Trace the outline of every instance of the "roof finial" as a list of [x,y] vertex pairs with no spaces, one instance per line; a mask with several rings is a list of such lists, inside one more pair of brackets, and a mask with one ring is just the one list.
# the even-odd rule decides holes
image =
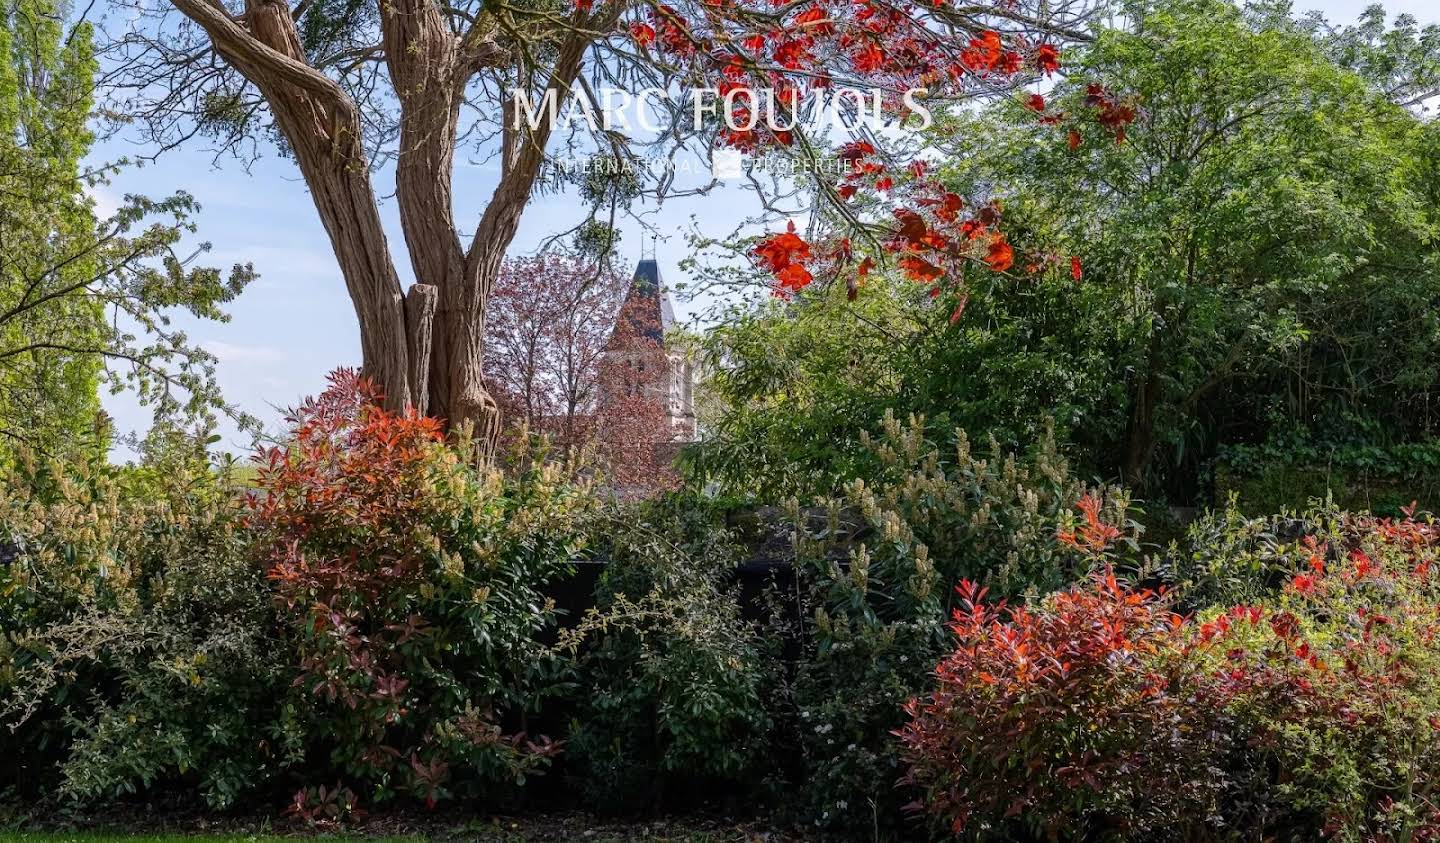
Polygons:
[[[649,242],[648,259],[655,259],[656,255],[656,236],[653,232],[649,232]],[[641,250],[641,260],[647,259],[646,248],[644,241],[642,239]]]

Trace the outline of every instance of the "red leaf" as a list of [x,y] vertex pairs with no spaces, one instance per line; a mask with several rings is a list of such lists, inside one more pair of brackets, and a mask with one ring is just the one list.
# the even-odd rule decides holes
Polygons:
[[1059,70],[1059,52],[1056,46],[1049,44],[1042,44],[1037,50],[1035,59],[1037,67],[1048,76]]
[[630,32],[634,40],[642,47],[647,47],[655,40],[656,34],[654,28],[647,24],[640,22],[635,22],[630,25]]
[[798,263],[792,263],[776,273],[777,281],[782,288],[794,292],[798,292],[813,281],[813,275],[802,265]]
[[1009,269],[1013,264],[1013,249],[1006,239],[1001,235],[992,240],[984,261],[995,271],[1003,272]]
[[968,294],[962,294],[950,317],[949,321],[951,325],[956,324],[962,316],[968,302]]
[[900,258],[899,265],[912,280],[923,282],[932,282],[943,276],[943,271],[927,261],[916,256],[911,255]]
[[791,220],[785,233],[774,235],[758,244],[754,249],[754,253],[773,274],[777,274],[788,266],[809,257],[810,247],[796,232],[794,222]]
[[896,209],[894,214],[900,222],[900,228],[897,233],[898,237],[918,245],[925,237],[928,232],[928,226],[920,215],[907,209]]

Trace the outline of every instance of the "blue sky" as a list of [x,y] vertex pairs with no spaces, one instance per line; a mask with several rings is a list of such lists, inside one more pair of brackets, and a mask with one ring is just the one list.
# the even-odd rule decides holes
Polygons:
[[[278,417],[274,407],[288,405],[322,388],[326,373],[337,366],[359,365],[358,334],[354,314],[324,232],[293,163],[270,152],[247,171],[236,162],[223,160],[217,167],[201,143],[169,153],[143,169],[131,169],[95,195],[102,214],[113,209],[117,197],[130,192],[158,196],[185,189],[201,203],[198,239],[214,244],[205,262],[223,266],[250,261],[261,277],[229,308],[229,323],[182,322],[187,334],[218,357],[218,374],[226,399],[273,425]],[[678,266],[689,253],[686,236],[693,226],[703,235],[725,237],[739,220],[758,210],[750,198],[729,190],[721,194],[666,203],[663,208],[646,208],[661,234],[655,251],[668,283],[686,282]],[[558,194],[535,198],[526,212],[510,253],[517,256],[535,250],[546,236],[576,223],[583,211],[573,195]],[[494,183],[494,167],[460,161],[455,178],[458,220],[473,226]],[[107,397],[106,404],[121,431],[144,430],[150,414],[124,395]],[[1334,22],[1352,19],[1368,4],[1362,0],[1313,0],[1296,4],[1298,9],[1318,9]],[[1409,12],[1426,24],[1440,19],[1432,0],[1398,0],[1384,5],[1391,14]],[[408,272],[393,201],[383,205],[398,268],[408,285]],[[635,224],[626,224],[620,263],[632,265],[648,238]],[[146,151],[117,138],[96,149],[93,158],[107,160]],[[250,444],[226,424],[221,430],[229,449],[243,454]],[[694,306],[676,301],[682,319],[694,314]],[[376,182],[382,192],[392,183],[382,174]]]

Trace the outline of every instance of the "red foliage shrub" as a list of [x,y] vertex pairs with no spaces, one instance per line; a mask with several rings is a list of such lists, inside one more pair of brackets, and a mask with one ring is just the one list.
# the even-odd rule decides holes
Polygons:
[[[1144,837],[1162,826],[1176,836],[1222,823],[1256,836],[1374,841],[1440,839],[1440,579],[1435,568],[1440,532],[1431,522],[1341,516],[1311,522],[1305,538],[1279,551],[1293,562],[1295,572],[1279,593],[1259,604],[1210,609],[1191,620],[1172,613],[1159,593],[1124,588],[1108,574],[1024,608],[983,604],[984,591],[964,582],[953,625],[957,647],[935,669],[935,691],[906,705],[910,720],[898,733],[911,766],[906,781],[922,791],[921,806],[958,834]],[[1084,505],[1080,524],[1061,539],[1090,553],[1106,547],[1103,526]]]
[[553,620],[553,609],[539,589],[565,569],[577,544],[570,516],[577,500],[561,476],[539,463],[528,475],[509,480],[464,458],[465,445],[446,446],[436,420],[382,410],[374,387],[352,371],[332,374],[330,389],[293,413],[290,441],[262,452],[249,518],[297,654],[293,727],[308,737],[296,740],[315,779],[370,783],[377,799],[405,789],[432,805],[458,786],[473,788],[486,781],[510,782],[542,766],[558,747],[547,739],[502,733],[502,720],[536,706],[556,680],[553,660],[536,636]]
[[1126,590],[1107,572],[1088,583],[1054,595],[1034,608],[984,604],[984,590],[963,582],[952,628],[958,640],[954,651],[937,666],[935,692],[906,704],[911,719],[898,733],[911,766],[906,780],[924,793],[923,807],[944,820],[955,833],[974,827],[1066,836],[1092,829],[1138,833],[1186,814],[1201,813],[1216,797],[1206,778],[1195,773],[1197,743],[1208,729],[1174,690],[1176,665],[1168,656],[1181,650],[1189,633],[1182,618],[1169,611],[1157,593]]
[[1297,571],[1276,598],[1248,610],[1240,624],[1234,612],[1197,624],[1192,653],[1203,662],[1207,683],[1202,691],[1232,719],[1232,743],[1245,745],[1274,776],[1268,784],[1270,805],[1247,806],[1256,819],[1292,828],[1304,817],[1318,818],[1321,832],[1338,840],[1371,841],[1440,839],[1440,628],[1440,580],[1433,569],[1440,533],[1431,523],[1347,516],[1326,536],[1308,535],[1292,549]]

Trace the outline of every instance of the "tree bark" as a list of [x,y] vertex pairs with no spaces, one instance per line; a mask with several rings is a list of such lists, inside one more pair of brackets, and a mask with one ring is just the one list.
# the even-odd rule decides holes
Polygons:
[[1161,391],[1159,366],[1161,353],[1164,347],[1163,333],[1157,330],[1151,336],[1144,370],[1137,385],[1131,406],[1123,468],[1123,479],[1126,485],[1133,489],[1141,489],[1154,452],[1155,440],[1155,414]]
[[1157,383],[1153,377],[1143,382],[1133,400],[1127,436],[1123,473],[1124,481],[1129,488],[1141,489],[1154,451],[1154,415],[1157,398]]
[[[485,209],[466,256],[463,281],[442,290],[431,370],[431,389],[446,397],[448,404],[436,409],[452,418],[472,423],[477,439],[493,448],[500,434],[500,413],[482,382],[486,304],[499,273],[504,256],[518,228],[519,221],[539,175],[552,125],[546,120],[515,144],[503,165],[502,177]],[[563,97],[579,74],[584,53],[590,42],[590,37],[576,30],[562,44],[546,87]],[[597,27],[602,32],[614,20]]]
[[428,406],[428,383],[429,361],[433,338],[433,324],[438,298],[438,290],[432,285],[415,284],[406,297],[407,338],[410,344],[409,353],[409,378],[412,388],[413,407],[422,414]]
[[[500,432],[500,411],[482,381],[486,302],[540,171],[551,126],[547,120],[528,133],[507,133],[502,176],[467,249],[462,246],[453,214],[453,163],[459,113],[470,77],[504,55],[491,36],[476,24],[461,36],[452,32],[436,0],[379,0],[383,55],[401,108],[396,193],[402,229],[417,283],[404,295],[383,228],[363,146],[359,107],[337,83],[307,63],[290,10],[284,0],[247,0],[244,18],[234,18],[215,0],[172,0],[173,6],[204,29],[218,54],[260,90],[294,155],[331,242],[359,322],[364,372],[379,384],[392,411],[410,407],[444,419],[452,429],[470,425],[482,447],[493,447]],[[606,32],[621,9],[617,3],[611,18],[588,32],[577,27],[561,45],[546,85],[563,98],[576,78],[594,31]]]
[[387,407],[398,409],[412,403],[403,292],[391,258],[369,175],[369,167],[361,142],[360,116],[355,104],[339,85],[307,64],[289,8],[279,0],[247,0],[244,28],[210,0],[173,0],[177,9],[205,29],[217,53],[261,91],[271,108],[276,123],[290,145],[331,243],[359,322],[363,370],[385,390]]

